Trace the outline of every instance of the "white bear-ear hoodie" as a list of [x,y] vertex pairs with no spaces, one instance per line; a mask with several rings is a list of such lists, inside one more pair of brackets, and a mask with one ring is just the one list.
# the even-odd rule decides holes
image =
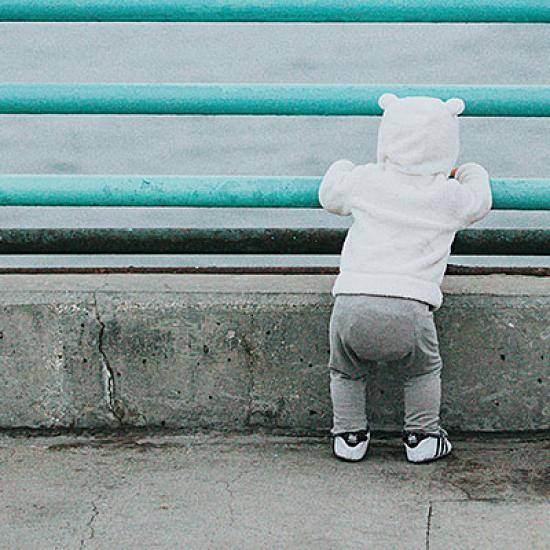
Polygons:
[[445,102],[432,97],[408,97],[399,99],[394,94],[384,94],[378,101],[384,111],[378,134],[377,163],[356,165],[345,159],[331,164],[319,187],[319,201],[325,210],[342,216],[353,215],[354,221],[348,232],[342,250],[339,273],[332,290],[333,295],[345,293],[396,296],[420,300],[438,309],[442,302],[441,284],[456,231],[463,229],[486,216],[493,204],[487,171],[476,163],[461,164],[453,179],[448,177],[458,157],[459,145],[458,115],[465,109],[461,99],[451,99]]

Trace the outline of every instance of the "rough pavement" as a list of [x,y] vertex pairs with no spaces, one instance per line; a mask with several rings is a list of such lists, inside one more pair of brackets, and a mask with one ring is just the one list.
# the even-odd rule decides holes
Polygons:
[[188,435],[151,434],[144,433],[103,436],[0,437],[0,547],[8,549],[98,548],[301,548],[310,549],[401,548],[414,549],[549,548],[548,441],[539,436],[519,439],[488,437],[454,439],[456,451],[449,459],[423,466],[406,464],[399,438],[374,440],[367,461],[355,465],[338,461],[331,457],[328,439],[261,435],[200,434]]

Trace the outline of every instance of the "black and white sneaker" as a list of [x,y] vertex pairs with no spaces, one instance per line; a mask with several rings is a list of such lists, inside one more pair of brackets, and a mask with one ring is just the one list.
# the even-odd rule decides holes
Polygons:
[[361,431],[339,433],[333,436],[333,453],[335,457],[341,460],[351,462],[357,462],[363,459],[366,455],[370,440],[370,430],[359,430]]
[[440,429],[439,433],[404,432],[403,438],[408,462],[420,463],[433,461],[444,457],[450,454],[452,450],[452,446],[448,438],[445,430]]

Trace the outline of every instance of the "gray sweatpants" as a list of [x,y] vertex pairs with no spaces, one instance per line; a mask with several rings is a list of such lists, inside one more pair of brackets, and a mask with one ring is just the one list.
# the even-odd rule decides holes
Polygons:
[[392,369],[403,369],[405,414],[404,429],[408,431],[438,432],[441,393],[440,374],[442,365],[433,314],[429,305],[420,301],[404,298],[363,294],[340,294],[336,296],[330,320],[330,388],[333,407],[333,423],[332,434],[361,430],[367,428],[366,401],[367,367],[383,362],[388,364],[390,374]]

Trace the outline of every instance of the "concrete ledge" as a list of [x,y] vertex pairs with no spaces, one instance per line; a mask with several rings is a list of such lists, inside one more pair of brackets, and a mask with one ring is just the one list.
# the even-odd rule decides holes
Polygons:
[[[115,428],[119,425],[182,428],[221,428],[242,429],[259,426],[310,433],[329,428],[331,409],[328,388],[328,326],[333,300],[330,294],[333,275],[4,275],[0,279],[0,428]],[[449,276],[444,280],[445,303],[436,314],[444,365],[444,425],[455,430],[502,431],[544,430],[549,428],[547,373],[550,353],[550,282],[548,278],[494,275],[486,276]],[[401,426],[401,389],[398,375],[381,366],[370,374],[369,403],[373,425],[380,430],[399,430]]]

